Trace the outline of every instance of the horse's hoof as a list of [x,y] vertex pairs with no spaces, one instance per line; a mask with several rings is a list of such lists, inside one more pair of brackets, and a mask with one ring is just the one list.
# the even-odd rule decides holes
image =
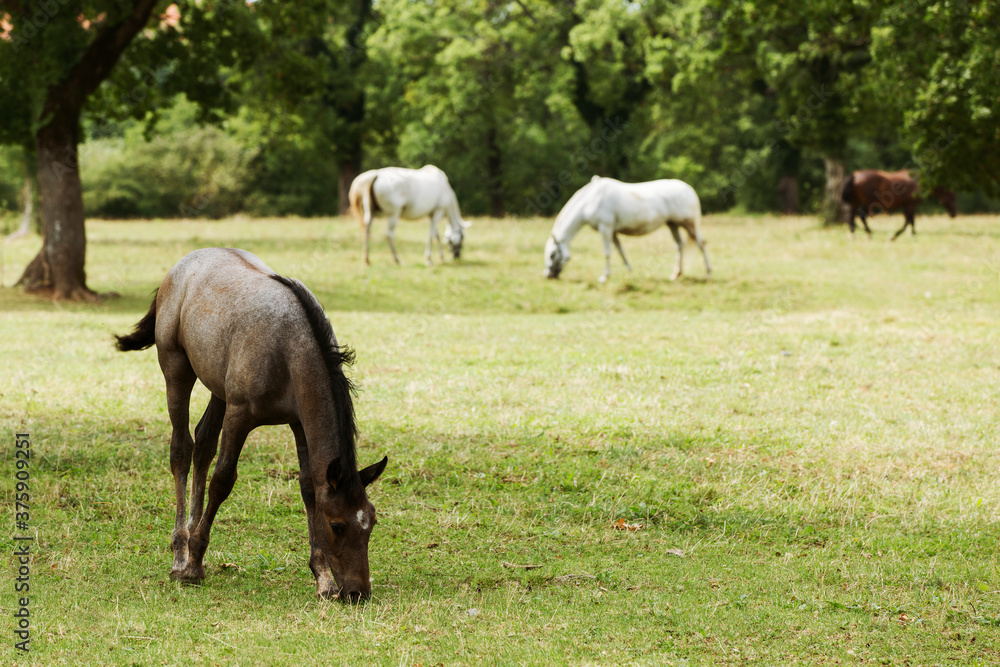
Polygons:
[[606,283],[608,279],[608,275],[603,275],[599,277],[598,282],[602,284]]
[[193,585],[201,585],[205,577],[204,568],[194,568],[188,567],[183,570],[172,570],[170,574],[170,579],[184,584]]
[[676,281],[678,277],[679,278],[681,274],[680,272],[676,272],[670,277],[670,281]]

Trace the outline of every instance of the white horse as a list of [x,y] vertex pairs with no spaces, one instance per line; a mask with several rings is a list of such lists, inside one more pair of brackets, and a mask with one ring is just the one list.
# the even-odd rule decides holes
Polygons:
[[369,243],[373,214],[383,210],[388,216],[387,238],[396,264],[400,263],[395,246],[395,229],[400,217],[413,220],[430,215],[430,227],[425,256],[426,264],[432,264],[432,242],[437,239],[440,260],[445,261],[437,224],[443,215],[448,214],[449,228],[445,233],[445,238],[449,244],[455,259],[460,258],[465,229],[471,225],[461,218],[456,197],[444,172],[435,166],[428,165],[418,169],[391,167],[366,171],[355,178],[349,190],[350,209],[358,218],[361,225],[364,262],[369,265]]
[[594,176],[590,182],[574,194],[558,214],[545,248],[546,276],[557,279],[570,257],[569,242],[586,223],[601,233],[607,267],[599,280],[604,283],[610,275],[611,243],[616,247],[627,269],[631,269],[618,238],[619,234],[634,236],[649,234],[664,225],[669,228],[677,245],[677,264],[671,281],[682,274],[683,243],[679,228],[684,228],[700,249],[704,258],[707,276],[711,274],[711,268],[700,229],[701,211],[699,198],[691,186],[679,180],[669,179],[630,184],[613,179]]

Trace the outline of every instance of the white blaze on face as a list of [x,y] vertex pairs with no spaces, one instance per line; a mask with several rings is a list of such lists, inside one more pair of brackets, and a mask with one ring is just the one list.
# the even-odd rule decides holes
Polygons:
[[356,519],[362,530],[367,530],[369,526],[369,521],[365,514],[363,510],[358,510],[356,517]]

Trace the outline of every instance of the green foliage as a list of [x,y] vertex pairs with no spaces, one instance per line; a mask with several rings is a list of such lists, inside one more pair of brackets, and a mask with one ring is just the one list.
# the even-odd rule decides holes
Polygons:
[[[595,173],[633,181],[670,177],[691,182],[707,210],[771,211],[779,208],[778,182],[794,181],[802,211],[819,211],[825,178],[821,159],[832,156],[855,168],[918,168],[926,185],[946,184],[969,193],[960,201],[979,209],[993,206],[1000,172],[994,100],[1000,61],[994,42],[997,9],[985,3],[862,3],[833,0],[736,4],[719,0],[587,0],[574,4],[527,0],[508,5],[458,0],[416,4],[405,0],[253,4],[228,1],[180,3],[180,24],[156,24],[139,37],[86,107],[90,140],[117,139],[130,118],[169,138],[144,153],[130,140],[95,148],[111,162],[105,166],[86,159],[90,211],[165,215],[214,189],[205,165],[228,151],[238,151],[243,193],[229,197],[224,186],[204,213],[216,216],[236,209],[256,214],[323,214],[336,210],[338,178],[366,168],[435,163],[448,173],[464,210],[471,214],[508,211],[520,215],[552,214]],[[9,120],[0,131],[7,143],[22,143],[37,117],[43,86],[88,43],[91,33],[63,12],[44,27],[60,40],[33,39],[13,58],[0,58],[0,112]],[[180,92],[198,107],[190,123],[214,122],[225,129],[204,131],[160,121]],[[165,169],[187,165],[196,172],[158,180],[171,194],[134,182],[162,159]],[[170,144],[190,153],[199,142],[237,142],[213,156],[166,158]],[[107,2],[80,5],[86,16],[105,10]],[[139,198],[144,199],[115,207],[112,200]],[[15,17],[15,35],[26,19]]]
[[23,204],[20,200],[21,194],[21,188],[25,177],[24,152],[20,147],[0,146],[0,212],[10,212],[22,210]]
[[886,10],[883,22],[875,34],[874,51],[881,65],[882,80],[892,83],[894,92],[909,102],[901,105],[906,137],[912,149],[914,165],[922,170],[921,179],[928,185],[941,185],[973,191],[982,189],[996,196],[1000,194],[1000,153],[996,149],[1000,136],[996,92],[1000,86],[1000,49],[997,44],[1000,10],[994,2],[931,2],[924,1],[892,6]]
[[144,127],[136,122],[122,125],[120,136],[98,139],[85,145],[80,156],[81,169],[84,174],[84,203],[87,216],[118,218],[195,216],[220,217],[245,210],[251,162],[257,153],[252,141],[241,141],[231,132],[212,126],[200,126],[194,121],[198,109],[191,103],[182,101],[166,111],[152,128],[154,137],[147,141]]
[[218,126],[197,124],[198,107],[182,98],[162,112],[153,126],[130,122],[93,128],[107,135],[85,144],[79,156],[84,177],[84,203],[88,217],[121,218],[220,217],[242,212],[254,215],[315,215],[336,213],[335,165],[314,145],[293,131],[283,137],[266,137],[262,124],[246,112]]

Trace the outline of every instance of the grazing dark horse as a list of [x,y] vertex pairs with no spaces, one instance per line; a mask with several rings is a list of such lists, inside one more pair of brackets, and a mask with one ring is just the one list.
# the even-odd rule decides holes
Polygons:
[[[842,193],[842,198],[851,208],[849,224],[850,235],[854,236],[855,226],[855,215],[859,216],[866,232],[871,236],[871,232],[867,222],[867,216],[879,213],[902,209],[905,216],[904,225],[892,236],[893,241],[909,227],[912,234],[916,234],[914,222],[916,207],[921,200],[917,181],[911,177],[908,171],[887,172],[875,170],[854,171],[846,180]],[[956,217],[955,193],[942,187],[937,187],[931,192],[952,217]]]
[[[339,347],[331,326],[315,296],[300,282],[276,275],[257,256],[239,249],[209,248],[195,251],[180,260],[165,277],[149,310],[131,334],[116,337],[119,351],[140,350],[155,345],[166,384],[167,405],[172,427],[170,461],[175,484],[177,507],[172,542],[174,556],[171,579],[198,584],[205,578],[203,559],[217,512],[235,485],[238,459],[248,434],[260,425],[289,424],[294,435],[300,468],[299,483],[308,518],[310,564],[320,596],[356,601],[370,596],[368,544],[375,522],[375,510],[364,490],[384,472],[388,458],[358,471],[355,444],[356,428],[352,396],[353,386],[341,367],[354,361],[351,350]],[[213,394],[192,438],[189,431],[189,401],[196,378]],[[190,522],[185,526],[186,483],[193,459]],[[207,508],[203,510],[207,471],[218,450],[219,456],[210,482]]]

